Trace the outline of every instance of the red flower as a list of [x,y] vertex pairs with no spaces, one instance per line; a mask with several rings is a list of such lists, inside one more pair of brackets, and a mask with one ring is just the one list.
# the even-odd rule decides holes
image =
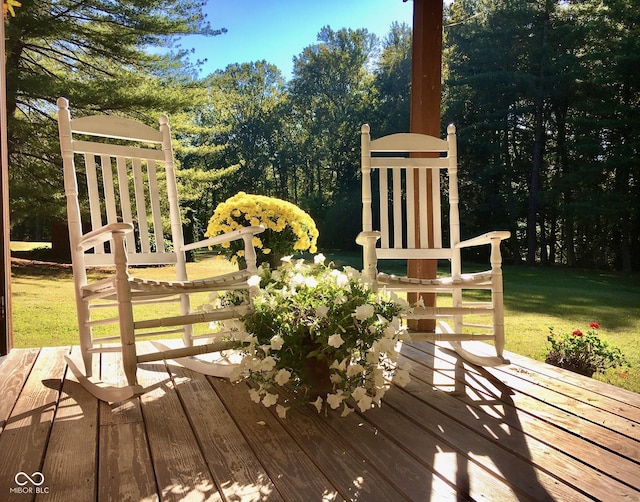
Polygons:
[[583,336],[583,333],[578,329],[577,329],[572,332],[572,333],[574,336],[578,336],[579,337]]
[[599,329],[600,327],[599,323],[595,322],[591,322],[589,325],[589,327],[595,329]]

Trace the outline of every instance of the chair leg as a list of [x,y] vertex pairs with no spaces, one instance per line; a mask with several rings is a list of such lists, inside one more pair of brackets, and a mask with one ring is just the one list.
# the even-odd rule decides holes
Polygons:
[[[185,346],[189,347],[193,346],[193,334],[194,336],[193,325],[183,325],[183,342]],[[190,300],[189,295],[184,294],[180,296],[180,310],[182,315],[186,315],[190,313],[191,309],[190,304]]]
[[127,261],[124,242],[124,233],[118,232],[114,232],[114,243],[116,251],[114,260],[115,268],[115,283],[118,306],[118,314],[120,322],[120,335],[122,351],[122,362],[125,375],[130,386],[135,386],[137,383],[136,375],[137,365],[137,356],[135,342],[135,333],[131,290],[129,282],[129,277],[127,269]]

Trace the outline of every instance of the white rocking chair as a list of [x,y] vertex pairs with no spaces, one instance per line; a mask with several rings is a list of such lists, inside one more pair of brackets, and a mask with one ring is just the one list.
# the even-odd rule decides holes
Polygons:
[[[458,206],[457,154],[455,126],[449,125],[446,140],[426,135],[413,133],[394,134],[374,140],[370,140],[370,126],[366,124],[361,128],[363,231],[357,236],[357,243],[363,246],[364,276],[374,288],[385,288],[389,291],[420,294],[428,293],[435,294],[436,306],[416,305],[406,320],[435,319],[435,333],[420,329],[409,333],[412,340],[437,340],[448,341],[459,355],[472,363],[484,366],[494,366],[509,363],[503,358],[504,340],[503,294],[500,243],[511,236],[508,231],[493,231],[472,239],[460,241],[460,226]],[[420,279],[378,273],[378,259],[406,260],[411,259],[444,260],[450,265],[449,276],[440,278]],[[462,274],[461,248],[490,244],[490,271]],[[463,348],[462,341],[481,340],[493,342],[496,355],[479,355]],[[448,216],[441,213],[441,169],[447,177]],[[491,298],[478,301],[477,295],[462,294],[467,290],[488,290]],[[433,230],[431,236],[428,226],[429,212],[433,217]],[[489,318],[488,322],[478,323],[478,316]],[[372,182],[378,192],[375,201],[372,192]],[[443,245],[443,233],[448,235],[448,245]],[[433,211],[428,211],[427,202],[432,199]],[[442,228],[442,220],[448,221],[448,230]],[[379,230],[374,230],[374,221]]]
[[[191,312],[190,294],[226,290],[251,290],[249,278],[257,273],[255,251],[252,244],[254,235],[263,231],[263,227],[250,227],[184,246],[168,118],[162,114],[159,130],[129,119],[115,116],[89,116],[71,120],[67,99],[59,98],[57,102],[60,140],[64,171],[64,182],[81,351],[84,367],[83,373],[71,358],[67,358],[68,365],[84,387],[99,399],[109,402],[123,401],[145,391],[136,382],[137,364],[145,362],[171,359],[194,370],[217,376],[229,376],[229,366],[191,357],[230,348],[233,342],[220,340],[224,332],[194,335],[193,324],[238,319],[250,309],[251,305],[220,308],[205,312]],[[206,279],[188,281],[185,255],[186,251],[220,244],[239,239],[244,239],[246,269]],[[95,353],[120,351],[128,385],[123,387],[110,386],[92,379],[92,357]],[[130,265],[175,265],[176,280],[150,280],[132,277]],[[140,337],[154,338],[180,332],[184,347],[170,349],[161,342],[154,342],[157,352],[137,354],[136,339]],[[154,304],[163,304],[161,318],[138,319],[138,309]],[[108,278],[91,283],[86,279],[89,267],[105,267],[112,271]],[[116,316],[92,318],[92,310],[103,308],[116,309]],[[104,333],[104,325],[117,325],[116,333]],[[170,240],[164,235],[163,225],[170,222]],[[81,215],[86,210],[90,217],[83,223]],[[174,306],[171,313],[171,301],[180,305]],[[79,198],[79,184],[83,195]]]

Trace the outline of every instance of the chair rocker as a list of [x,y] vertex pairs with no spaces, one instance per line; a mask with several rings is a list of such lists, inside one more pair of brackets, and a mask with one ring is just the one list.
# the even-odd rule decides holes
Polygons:
[[[136,374],[139,363],[171,359],[193,370],[220,377],[229,376],[230,368],[219,353],[216,362],[202,360],[192,356],[223,351],[231,347],[233,342],[221,339],[230,331],[194,334],[195,324],[238,319],[252,309],[251,304],[198,311],[191,311],[191,295],[226,290],[247,290],[251,299],[250,277],[256,274],[256,255],[252,243],[254,235],[263,231],[263,227],[248,227],[189,245],[184,245],[168,117],[161,115],[159,130],[126,118],[114,116],[93,116],[71,119],[68,100],[60,97],[57,102],[59,134],[63,164],[68,224],[83,370],[68,356],[67,363],[81,384],[99,399],[109,402],[122,401],[143,393],[144,389],[137,384]],[[246,269],[204,279],[188,280],[185,252],[240,239],[244,241]],[[122,366],[128,385],[118,387],[95,381],[92,377],[92,356],[103,352],[121,352]],[[175,269],[173,280],[152,280],[135,277],[131,266],[173,265]],[[184,347],[170,349],[156,338],[181,333]],[[153,340],[154,352],[137,354],[136,340],[142,337]],[[88,283],[87,270],[96,266],[109,275],[104,279]],[[164,236],[164,223],[170,224],[170,237]]]
[[[460,356],[472,363],[483,366],[494,366],[509,363],[503,358],[504,329],[501,241],[510,237],[508,231],[495,231],[461,242],[458,203],[457,152],[455,127],[449,124],[446,139],[413,133],[394,134],[371,141],[369,124],[361,127],[362,220],[364,228],[355,241],[363,247],[364,278],[376,289],[383,288],[391,292],[419,295],[427,293],[435,296],[435,307],[417,302],[405,316],[410,328],[411,340],[447,341]],[[430,279],[418,279],[378,272],[378,260],[402,260],[441,260],[449,264],[449,276]],[[490,245],[490,271],[462,274],[461,249],[486,244]],[[477,354],[463,347],[462,341],[479,340],[494,342],[495,355]],[[441,199],[448,197],[448,215],[442,213]],[[441,197],[441,175],[447,190]],[[428,200],[432,201],[432,211],[428,209]],[[433,230],[427,227],[431,218]],[[488,290],[490,298],[486,292],[470,290]]]

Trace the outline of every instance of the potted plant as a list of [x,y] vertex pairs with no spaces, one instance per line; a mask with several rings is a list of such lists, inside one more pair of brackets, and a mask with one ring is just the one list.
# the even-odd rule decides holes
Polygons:
[[274,406],[282,418],[293,404],[311,402],[320,411],[327,406],[333,409],[342,408],[343,416],[357,407],[363,412],[379,403],[387,388],[390,377],[403,386],[408,380],[408,370],[397,366],[396,345],[404,334],[398,316],[405,307],[406,302],[372,290],[364,283],[359,272],[349,266],[340,271],[327,264],[323,255],[316,255],[313,263],[285,258],[280,268],[273,270],[267,266],[261,267],[260,290],[254,297],[255,311],[244,318],[246,332],[250,333],[244,341],[242,361],[233,375],[234,380],[246,379],[252,384],[250,392],[253,400],[268,407]]
[[589,328],[585,334],[579,329],[574,329],[571,333],[555,334],[553,326],[549,328],[550,332],[547,337],[549,348],[545,361],[550,364],[590,377],[595,373],[604,373],[606,369],[630,365],[619,348],[609,345],[606,341],[599,339],[597,330],[601,327],[598,322],[591,322]]
[[[205,236],[212,237],[250,225],[264,227],[265,231],[252,239],[259,263],[268,262],[272,268],[279,266],[281,257],[297,252],[317,253],[318,231],[314,221],[307,213],[294,204],[277,198],[240,192],[218,205],[209,221]],[[234,263],[243,260],[244,249],[242,240],[230,243],[223,243],[224,255]]]

